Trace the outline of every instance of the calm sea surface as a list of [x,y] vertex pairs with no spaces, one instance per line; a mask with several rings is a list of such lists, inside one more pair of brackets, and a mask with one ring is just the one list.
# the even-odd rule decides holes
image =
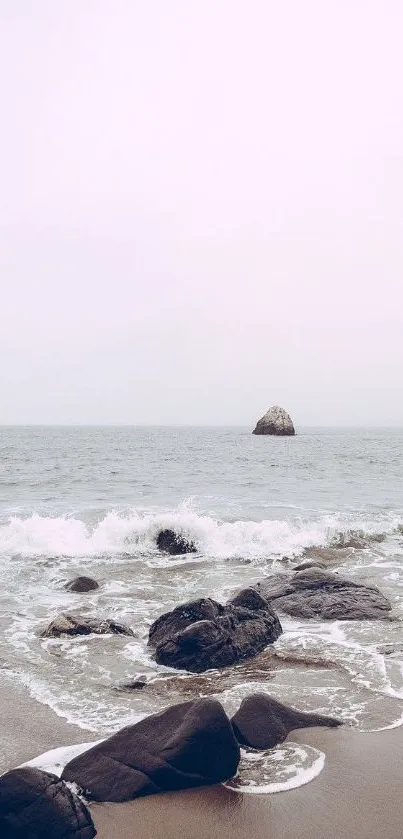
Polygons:
[[[24,682],[33,696],[85,730],[84,739],[107,734],[168,704],[198,695],[217,695],[229,711],[236,709],[243,695],[262,689],[298,708],[336,714],[364,731],[402,723],[403,700],[403,429],[301,429],[295,438],[255,437],[248,428],[4,427],[0,429],[0,665],[6,676]],[[284,633],[275,645],[285,664],[273,671],[262,656],[224,672],[192,676],[155,665],[146,646],[148,627],[158,615],[184,600],[209,595],[224,601],[237,589],[273,571],[287,570],[308,546],[347,546],[353,539],[358,548],[340,554],[339,574],[375,584],[392,600],[395,622],[314,622],[282,618]],[[135,638],[93,637],[42,641],[39,632],[61,610],[120,619],[134,628]],[[194,541],[199,553],[174,559],[158,553],[154,539],[162,527],[171,527]],[[83,595],[67,593],[64,583],[79,573],[93,576],[101,583],[99,591]],[[129,693],[120,689],[123,682],[144,673],[150,681],[144,690]]]

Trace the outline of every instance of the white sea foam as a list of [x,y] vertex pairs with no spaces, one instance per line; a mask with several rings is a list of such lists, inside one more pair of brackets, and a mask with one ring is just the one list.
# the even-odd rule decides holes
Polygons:
[[65,747],[61,747],[48,751],[29,761],[20,765],[26,767],[34,767],[53,774],[60,777],[64,768],[72,759],[88,750],[102,741],[101,739],[96,741],[88,742]]
[[[236,777],[226,782],[224,786],[241,793],[274,793],[292,789],[310,782],[322,771],[325,761],[325,754],[310,746],[290,743],[263,752],[245,749],[241,749],[241,759]],[[50,750],[23,764],[20,766],[37,768],[60,777],[66,765],[76,757],[102,742],[103,739]]]
[[248,749],[241,749],[241,759],[236,777],[225,783],[226,787],[240,793],[265,794],[286,791],[306,784],[314,779],[323,769],[325,762],[325,754],[311,746],[297,744],[289,742],[273,749],[262,752]]
[[126,513],[110,512],[93,527],[74,517],[46,517],[35,514],[27,518],[12,516],[0,525],[0,556],[54,556],[87,557],[110,554],[139,557],[156,551],[156,536],[162,528],[171,528],[186,538],[193,541],[201,554],[220,559],[239,557],[257,559],[270,556],[297,555],[306,547],[331,544],[342,531],[359,530],[370,535],[381,532],[393,533],[400,520],[392,516],[375,521],[344,519],[339,515],[324,515],[316,519],[288,521],[269,519],[257,522],[240,520],[231,522],[224,522],[205,515],[200,515],[190,509],[190,505],[184,503],[175,511],[168,513]]

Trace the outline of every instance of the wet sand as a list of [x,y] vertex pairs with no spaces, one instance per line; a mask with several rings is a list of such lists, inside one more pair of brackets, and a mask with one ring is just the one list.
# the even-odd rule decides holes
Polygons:
[[[236,793],[221,786],[152,796],[121,804],[92,804],[91,811],[97,830],[98,839],[400,839],[403,831],[403,727],[388,731],[364,735],[352,729],[326,730],[322,728],[300,730],[290,733],[289,741],[310,744],[326,753],[325,769],[311,782],[294,790],[270,795]],[[0,726],[0,773],[32,758],[47,750],[95,739],[97,735],[67,723],[48,708],[32,699],[24,688],[4,674],[0,690],[1,721]]]
[[18,683],[3,670],[0,687],[0,774],[49,750],[60,746],[76,744],[97,739],[97,735],[70,724],[61,718],[47,706],[40,703],[30,697],[27,689]]
[[292,732],[289,741],[309,744],[326,752],[326,767],[313,781],[297,789],[270,795],[241,794],[219,787],[152,796],[124,804],[93,804],[90,809],[98,831],[98,839],[201,839],[401,839],[403,832],[403,728],[372,734],[362,734],[350,729],[331,731],[317,728]]

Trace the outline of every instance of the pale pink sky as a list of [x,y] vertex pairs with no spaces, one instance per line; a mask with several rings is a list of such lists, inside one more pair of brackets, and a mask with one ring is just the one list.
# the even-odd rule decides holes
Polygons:
[[0,423],[226,423],[251,425],[273,403],[283,404],[298,424],[403,424],[403,50],[403,3],[395,1],[247,0],[0,0],[0,76],[1,98],[0,171]]

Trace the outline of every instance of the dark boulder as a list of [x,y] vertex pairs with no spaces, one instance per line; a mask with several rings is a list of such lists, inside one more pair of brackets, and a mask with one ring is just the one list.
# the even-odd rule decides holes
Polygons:
[[255,655],[278,638],[282,631],[278,618],[264,598],[257,597],[259,608],[253,610],[230,603],[224,606],[210,599],[203,599],[184,604],[159,618],[150,628],[149,643],[156,648],[155,657],[157,662],[168,666],[195,672],[201,672],[208,669],[228,666]]
[[193,542],[186,539],[186,538],[170,529],[165,529],[160,531],[156,539],[158,550],[174,555],[178,555],[197,552],[197,549]]
[[198,699],[170,707],[162,712],[148,717],[134,725],[123,729],[113,736],[78,756],[68,763],[61,775],[64,780],[77,782],[95,801],[126,801],[137,797],[170,790],[176,790],[218,783],[235,776],[240,758],[240,750],[230,722],[220,703],[211,699]]
[[173,609],[173,610],[163,614],[152,624],[149,630],[149,644],[155,647],[162,641],[170,639],[171,637],[191,624],[203,620],[213,620],[224,613],[224,606],[209,598],[201,598],[178,606]]
[[117,634],[121,635],[134,636],[133,631],[128,627],[113,620],[105,619],[89,618],[82,616],[75,616],[68,614],[61,614],[54,619],[45,630],[42,631],[41,637],[45,637],[56,638],[65,635],[74,636],[78,635],[101,634]]
[[259,693],[249,696],[243,700],[239,709],[231,720],[235,736],[241,745],[263,750],[268,749],[285,740],[290,731],[301,728],[317,726],[323,726],[336,727],[342,724],[340,720],[330,717],[309,713],[300,712],[279,702],[266,694]]
[[0,777],[0,836],[4,839],[74,839],[90,839],[97,835],[90,813],[81,800],[56,776],[33,767],[22,767],[13,770]]
[[93,579],[89,577],[83,576],[79,576],[65,584],[65,589],[69,591],[80,593],[96,590],[99,588],[99,584]]
[[242,590],[227,603],[230,604],[248,609],[254,611],[267,611],[268,607],[268,601],[255,589],[250,587]]
[[273,583],[269,576],[257,584],[255,588],[267,601],[283,612],[292,616],[307,618],[318,618],[326,620],[359,620],[388,619],[391,605],[385,596],[375,587],[340,578],[336,574],[314,567],[297,572],[290,576],[284,575],[284,583],[276,579]]

